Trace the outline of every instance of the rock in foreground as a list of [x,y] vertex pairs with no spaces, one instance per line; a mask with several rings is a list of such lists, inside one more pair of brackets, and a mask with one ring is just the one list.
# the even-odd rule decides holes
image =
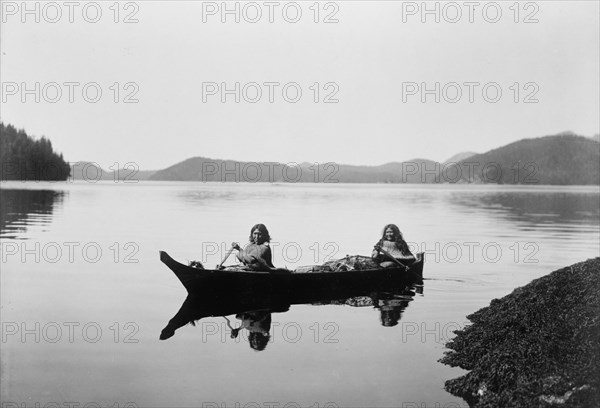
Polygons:
[[450,350],[440,361],[451,366],[457,366],[470,371],[467,375],[445,382],[445,387],[447,391],[466,400],[473,407],[600,407],[600,258],[596,258],[558,270],[538,279],[502,298],[493,300],[489,306],[478,311],[468,317],[473,324],[457,332],[457,336],[446,345]]

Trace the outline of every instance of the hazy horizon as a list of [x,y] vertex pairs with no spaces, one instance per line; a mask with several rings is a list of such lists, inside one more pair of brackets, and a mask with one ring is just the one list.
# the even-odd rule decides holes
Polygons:
[[[328,162],[318,162],[307,160],[288,162],[281,161],[274,158],[260,161],[256,161],[241,159],[236,159],[224,157],[210,157],[194,154],[167,165],[161,168],[144,168],[140,167],[137,171],[160,171],[178,164],[190,159],[197,158],[202,158],[212,160],[247,162],[256,162],[260,163],[267,162],[275,162],[283,164],[311,164],[315,163],[324,164]],[[393,163],[409,162],[419,160],[429,160],[441,163],[446,163],[455,156],[467,153],[473,153],[473,155],[484,154],[489,151],[476,152],[466,151],[457,152],[442,160],[437,160],[427,157],[413,157],[409,159],[370,164],[360,163],[335,162],[329,161],[338,165],[361,166],[376,167]],[[80,163],[91,163],[96,164],[105,170],[110,166],[115,162],[110,162],[102,163],[96,160],[89,159],[77,160],[71,160],[67,157],[64,159],[71,164]],[[582,136],[596,140],[598,139],[598,133],[592,136],[584,135],[579,135],[569,131],[565,131],[550,135],[544,135],[538,137],[553,136],[572,133],[578,136]],[[507,143],[509,144],[525,139],[520,139]],[[40,136],[27,134],[37,139]],[[503,146],[497,146],[490,149],[491,150],[498,148]],[[62,153],[60,150],[56,153]],[[126,163],[119,163],[124,165]]]

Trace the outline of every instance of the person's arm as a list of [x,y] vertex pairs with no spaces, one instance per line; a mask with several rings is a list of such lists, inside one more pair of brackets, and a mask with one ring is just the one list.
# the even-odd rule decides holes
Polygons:
[[277,269],[272,265],[271,258],[271,251],[269,246],[259,245],[259,249],[258,254],[256,253],[250,255],[251,261],[245,263],[253,269],[258,270],[269,271]]
[[375,259],[379,258],[381,246],[379,242],[374,246],[374,250],[372,252],[371,258],[374,259]]
[[273,265],[272,262],[272,256],[270,247],[267,245],[261,245],[261,247],[260,256],[255,258],[256,262],[260,264],[263,268],[267,270],[276,269]]
[[263,253],[263,258],[265,262],[270,268],[274,268],[274,266],[272,262],[272,255],[270,246],[266,245],[264,246],[266,247]]
[[401,260],[408,259],[415,259],[415,257],[412,253],[408,252],[410,253],[402,253],[401,257],[396,258],[399,259],[403,259]]
[[237,259],[244,264],[248,264],[247,263],[245,259],[244,249],[240,247],[238,243],[236,242],[235,242],[231,244],[233,248],[238,251],[236,255]]

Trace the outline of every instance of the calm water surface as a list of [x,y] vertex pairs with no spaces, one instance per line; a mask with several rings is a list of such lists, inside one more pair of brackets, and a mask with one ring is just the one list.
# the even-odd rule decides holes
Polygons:
[[[2,401],[28,405],[73,402],[107,405],[226,407],[301,406],[455,406],[464,404],[443,390],[443,382],[464,372],[438,363],[453,330],[464,326],[469,314],[525,284],[560,267],[600,255],[600,195],[598,187],[413,186],[384,185],[271,185],[179,183],[85,184],[2,183],[0,235],[1,239]],[[252,350],[244,333],[232,340],[225,319],[216,316],[179,329],[171,339],[158,341],[159,332],[180,308],[187,291],[157,257],[160,249],[183,262],[196,259],[211,267],[219,263],[231,241],[246,242],[252,224],[265,222],[271,233],[275,265],[293,268],[354,254],[368,255],[386,223],[397,223],[414,249],[427,252],[423,293],[405,298],[399,323],[392,327],[383,327],[378,309],[345,305],[292,305],[288,312],[272,313],[271,340],[264,351]],[[230,315],[232,327],[240,326],[240,320]]]

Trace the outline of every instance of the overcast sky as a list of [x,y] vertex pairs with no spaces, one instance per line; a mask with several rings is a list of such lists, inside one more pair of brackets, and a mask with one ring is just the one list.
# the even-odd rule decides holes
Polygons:
[[[420,157],[442,161],[461,151],[482,152],[524,138],[537,137],[569,130],[589,137],[599,132],[599,1],[557,1],[480,3],[472,7],[463,3],[426,3],[431,10],[439,9],[439,23],[435,14],[422,14],[422,2],[360,1],[321,2],[226,3],[231,10],[238,6],[240,22],[233,13],[222,15],[221,2],[164,1],[126,2],[76,2],[72,9],[62,3],[26,3],[32,13],[25,14],[21,2],[3,1],[1,34],[2,120],[37,136],[46,135],[68,161],[92,160],[106,167],[112,163],[136,162],[142,169],[159,169],[193,156],[254,161],[342,163],[374,165]],[[232,91],[239,82],[239,104],[234,93],[221,95],[222,83]],[[434,92],[422,95],[423,85]],[[98,88],[103,94],[94,104]],[[294,104],[298,88],[303,94]]]

